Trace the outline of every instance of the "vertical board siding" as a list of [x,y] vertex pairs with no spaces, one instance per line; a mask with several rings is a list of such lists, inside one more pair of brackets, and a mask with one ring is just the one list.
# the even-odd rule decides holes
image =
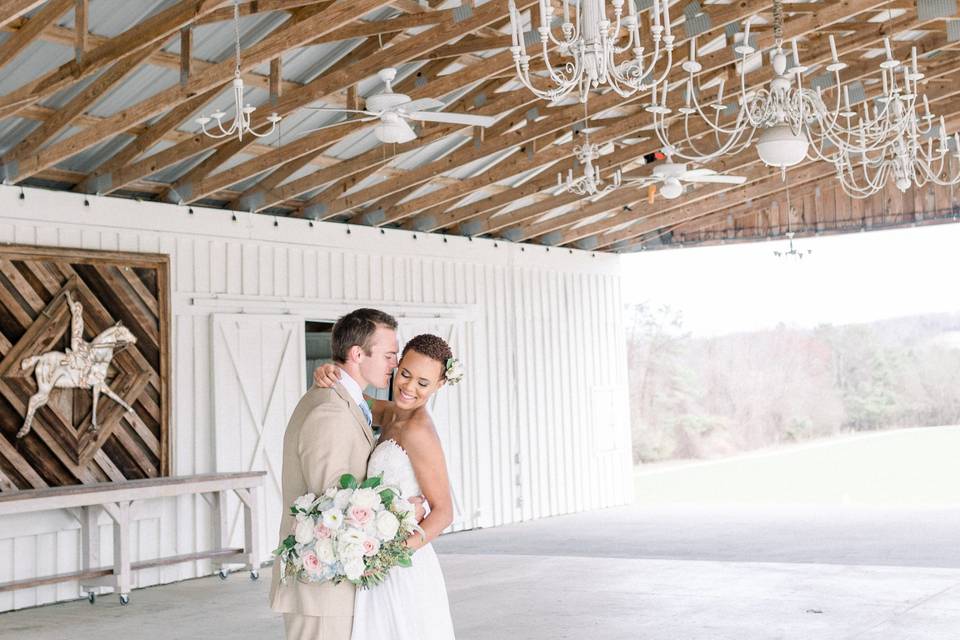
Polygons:
[[[576,252],[566,257],[502,243],[443,241],[437,236],[357,229],[345,235],[341,226],[317,224],[310,244],[299,233],[282,236],[266,217],[240,225],[231,222],[229,212],[200,210],[187,218],[177,207],[101,198],[78,219],[75,194],[27,190],[29,210],[18,201],[19,190],[0,186],[0,242],[168,253],[171,257],[172,317],[171,454],[173,475],[216,472],[218,456],[214,425],[228,416],[216,413],[213,371],[217,337],[212,331],[212,313],[289,314],[288,304],[340,305],[375,304],[387,309],[439,305],[460,316],[401,317],[401,325],[451,335],[454,351],[466,363],[467,375],[462,385],[444,390],[438,405],[440,427],[461,512],[455,529],[493,526],[624,503],[632,497],[624,334],[620,310],[619,259]],[[16,521],[0,517],[0,582],[79,568],[79,523],[65,511],[34,514]],[[189,553],[212,547],[210,507],[203,498],[188,496],[146,503],[135,509],[133,560]],[[0,611],[79,597],[76,582],[0,594]],[[209,561],[196,561],[137,573],[134,584],[141,587],[210,573]],[[607,429],[592,406],[595,390],[614,394],[610,411],[615,449],[598,451],[598,429]],[[236,431],[244,451],[252,451],[254,430],[238,403]],[[111,527],[105,515],[101,526],[101,562],[112,562]],[[260,363],[251,352],[250,372],[266,366],[258,391],[268,393],[275,363]],[[270,459],[277,459],[276,442],[269,445]],[[276,533],[267,527],[265,537],[271,544]],[[291,388],[300,383],[292,378],[282,384]],[[194,297],[215,301],[197,306]],[[265,342],[270,336],[250,336]]]

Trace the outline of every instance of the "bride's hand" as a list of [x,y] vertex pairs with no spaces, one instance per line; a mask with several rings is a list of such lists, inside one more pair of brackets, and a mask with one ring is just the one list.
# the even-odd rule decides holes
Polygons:
[[332,363],[326,363],[315,369],[314,374],[314,384],[319,387],[326,388],[331,387],[340,380],[340,371],[338,366]]

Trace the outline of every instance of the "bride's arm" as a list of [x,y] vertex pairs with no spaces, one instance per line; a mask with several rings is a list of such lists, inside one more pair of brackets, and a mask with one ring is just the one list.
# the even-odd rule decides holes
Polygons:
[[435,429],[429,419],[410,422],[403,430],[402,445],[411,461],[420,488],[430,507],[430,513],[419,523],[424,532],[423,538],[419,533],[413,533],[406,541],[407,547],[417,550],[434,539],[451,524],[453,517],[453,508],[447,469],[440,441]]

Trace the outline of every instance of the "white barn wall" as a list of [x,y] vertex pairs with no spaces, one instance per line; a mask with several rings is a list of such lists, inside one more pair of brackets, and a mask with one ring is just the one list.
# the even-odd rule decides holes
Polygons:
[[[91,196],[87,207],[81,194],[28,189],[0,186],[0,243],[166,253],[171,256],[172,360],[171,458],[173,475],[186,475],[216,471],[211,336],[213,314],[287,314],[310,319],[332,319],[357,306],[370,304],[401,316],[401,327],[445,326],[455,333],[456,350],[468,367],[464,384],[444,391],[448,423],[440,429],[463,516],[457,528],[486,527],[630,502],[632,490],[625,347],[621,314],[619,257],[479,240],[358,227],[290,220],[257,215],[202,209]],[[79,524],[65,511],[0,519],[0,582],[79,569]],[[134,504],[133,560],[188,553],[211,547],[208,505],[200,498],[186,497]],[[0,611],[78,597],[78,584],[69,583],[0,594]],[[195,562],[138,572],[134,584],[142,586],[209,574],[209,562]],[[102,558],[110,562],[110,525],[104,517]],[[267,544],[273,545],[276,532],[269,532]]]

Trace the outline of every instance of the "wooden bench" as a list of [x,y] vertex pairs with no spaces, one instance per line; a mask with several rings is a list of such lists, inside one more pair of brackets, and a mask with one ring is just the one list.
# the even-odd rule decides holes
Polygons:
[[[91,604],[95,602],[95,587],[112,587],[119,595],[121,604],[128,605],[132,571],[209,558],[219,570],[221,578],[226,578],[225,564],[243,564],[254,580],[258,578],[261,564],[260,545],[260,509],[257,489],[262,488],[266,471],[239,473],[220,473],[118,482],[112,482],[15,492],[0,495],[0,516],[50,510],[71,509],[81,522],[81,571],[0,583],[0,592],[34,587],[78,579],[82,590],[86,591]],[[213,508],[214,538],[218,545],[217,549],[130,563],[130,509],[133,501],[202,493]],[[244,511],[244,547],[228,548],[227,496],[231,491],[238,496]],[[113,566],[100,566],[98,516],[101,508],[113,519]]]

